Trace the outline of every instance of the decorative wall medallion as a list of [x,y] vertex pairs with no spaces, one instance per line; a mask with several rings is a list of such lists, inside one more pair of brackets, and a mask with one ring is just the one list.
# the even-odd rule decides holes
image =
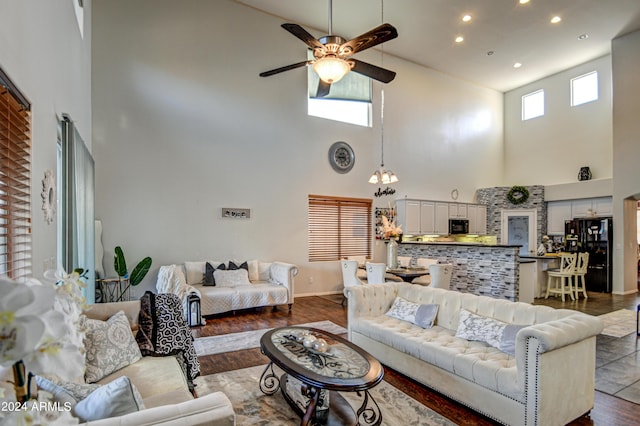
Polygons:
[[45,170],[42,182],[42,191],[41,195],[42,199],[42,208],[44,216],[45,221],[48,225],[52,223],[55,215],[56,207],[56,191],[55,178],[52,170]]

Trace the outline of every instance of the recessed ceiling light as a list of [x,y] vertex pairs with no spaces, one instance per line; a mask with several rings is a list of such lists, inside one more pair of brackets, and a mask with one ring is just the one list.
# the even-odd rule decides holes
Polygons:
[[518,68],[522,67],[522,64],[518,62],[514,63],[513,67],[517,69]]
[[586,34],[582,34],[578,36],[579,41],[580,40],[584,40],[588,38],[589,37],[588,34],[584,33]]
[[521,4],[525,4],[529,3],[529,0],[519,0],[520,5]]
[[559,16],[553,16],[555,17],[551,18],[550,22],[553,24],[554,24],[558,23],[562,21],[562,18]]
[[472,17],[471,15],[467,14],[466,14],[462,17],[462,21],[465,22],[471,21]]
[[455,42],[458,43],[460,43],[464,41],[464,38],[462,36],[458,36],[455,38]]

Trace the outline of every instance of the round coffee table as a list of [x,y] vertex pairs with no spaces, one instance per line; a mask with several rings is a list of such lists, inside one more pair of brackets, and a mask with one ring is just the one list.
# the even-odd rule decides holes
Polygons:
[[[361,424],[379,426],[383,420],[378,405],[368,391],[382,380],[384,373],[382,365],[372,356],[354,344],[340,337],[325,331],[313,328],[292,326],[274,329],[264,334],[261,339],[261,352],[271,360],[260,377],[260,390],[270,396],[280,388],[285,399],[301,418],[301,426],[315,423],[349,425]],[[356,413],[338,391],[347,392],[354,392],[363,397],[363,401]],[[304,340],[309,335],[313,338],[325,340],[328,345],[325,353],[304,345]],[[274,371],[274,364],[285,372],[279,378]]]

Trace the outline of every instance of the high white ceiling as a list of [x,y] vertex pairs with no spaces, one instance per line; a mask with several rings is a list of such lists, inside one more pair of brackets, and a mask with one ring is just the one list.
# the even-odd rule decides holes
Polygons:
[[[504,92],[610,53],[612,39],[640,28],[640,0],[532,0],[523,6],[516,0],[386,0],[382,9],[381,0],[333,0],[332,32],[349,40],[381,24],[382,20],[396,26],[399,37],[384,44],[384,52],[427,67]],[[329,0],[234,0],[281,18],[283,22],[291,22],[299,24],[316,37],[327,35],[329,22]],[[551,24],[550,19],[557,15],[563,19],[559,24]],[[463,22],[462,18],[466,13],[472,16],[471,22]],[[464,36],[464,42],[457,44],[454,40],[457,35]],[[282,28],[282,37],[294,37]],[[292,62],[303,60],[292,53]],[[513,68],[516,62],[523,64],[520,68]],[[583,34],[589,37],[578,39]]]

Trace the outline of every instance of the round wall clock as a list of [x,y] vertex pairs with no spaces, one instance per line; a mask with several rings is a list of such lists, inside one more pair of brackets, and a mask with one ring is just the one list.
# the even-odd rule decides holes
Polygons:
[[353,150],[350,145],[345,142],[339,141],[332,144],[328,153],[328,158],[331,165],[334,170],[339,173],[347,173],[353,168],[355,161],[355,155]]

